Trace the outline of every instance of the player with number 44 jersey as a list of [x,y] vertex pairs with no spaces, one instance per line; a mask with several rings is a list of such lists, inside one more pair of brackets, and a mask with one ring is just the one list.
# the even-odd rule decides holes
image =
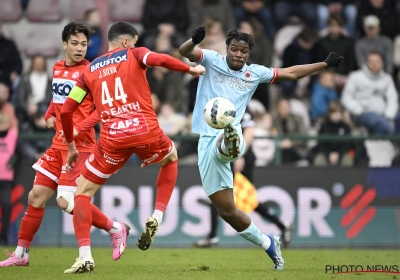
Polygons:
[[87,208],[93,195],[108,178],[124,165],[134,152],[142,161],[142,167],[151,164],[159,164],[161,168],[156,182],[157,190],[155,210],[152,216],[147,219],[143,232],[140,236],[137,245],[142,250],[147,250],[153,241],[158,229],[175,185],[177,176],[177,153],[173,143],[163,132],[160,127],[152,105],[151,96],[151,91],[146,78],[146,67],[160,66],[171,70],[188,73],[195,76],[204,74],[204,67],[198,65],[194,68],[187,65],[179,60],[165,54],[160,54],[152,52],[146,48],[134,48],[138,35],[137,31],[131,24],[124,22],[117,22],[111,26],[108,33],[109,51],[104,55],[95,59],[79,78],[64,104],[61,113],[61,121],[69,151],[66,168],[69,172],[71,165],[78,155],[73,138],[73,124],[72,117],[73,113],[86,98],[93,98],[99,118],[102,124],[100,136],[93,153],[86,161],[79,180],[75,200],[75,205],[74,228],[80,250],[80,260],[91,259],[90,240],[91,215]]

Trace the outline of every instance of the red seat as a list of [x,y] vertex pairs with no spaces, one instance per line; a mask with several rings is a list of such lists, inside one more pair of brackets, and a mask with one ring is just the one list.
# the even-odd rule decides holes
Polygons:
[[84,13],[88,10],[96,7],[95,2],[94,0],[71,0],[71,4],[70,17],[72,20],[79,21],[83,21],[84,17]]
[[20,3],[20,0],[0,0],[0,19],[5,22],[10,21],[8,22],[13,22],[18,21],[21,17],[22,11]]
[[36,55],[41,55],[47,57],[57,57],[60,51],[61,41],[60,34],[52,28],[46,27],[41,28],[36,28],[30,31],[27,36],[25,40],[26,44],[24,48],[24,52],[27,57],[32,57]]
[[111,21],[119,21],[136,22],[140,22],[142,17],[143,9],[145,0],[114,0],[110,1],[110,17]]
[[27,9],[27,17],[29,21],[36,22],[59,22],[62,18],[62,14],[59,0],[30,0]]

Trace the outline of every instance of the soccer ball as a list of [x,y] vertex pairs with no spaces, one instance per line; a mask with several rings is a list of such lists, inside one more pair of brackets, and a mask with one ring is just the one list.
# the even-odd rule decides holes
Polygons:
[[204,109],[204,117],[208,125],[216,129],[222,129],[234,122],[236,115],[236,109],[232,102],[225,98],[219,97],[210,100],[206,105]]

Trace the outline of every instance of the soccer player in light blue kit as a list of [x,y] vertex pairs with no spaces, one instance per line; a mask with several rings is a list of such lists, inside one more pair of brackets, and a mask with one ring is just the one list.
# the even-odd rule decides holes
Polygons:
[[[279,236],[274,234],[264,235],[260,231],[247,215],[235,207],[233,192],[233,175],[229,163],[240,158],[245,150],[245,144],[240,126],[240,122],[245,112],[246,107],[259,83],[271,83],[284,80],[296,80],[329,67],[338,67],[343,58],[335,53],[330,53],[325,61],[313,64],[300,65],[282,69],[269,68],[257,64],[246,65],[250,52],[255,45],[251,35],[232,29],[226,34],[227,55],[223,56],[214,51],[210,50],[195,48],[205,37],[205,27],[198,27],[193,31],[192,38],[181,45],[178,51],[185,57],[204,66],[206,70],[205,75],[201,77],[198,85],[196,102],[193,114],[192,131],[200,135],[198,146],[198,164],[204,189],[222,218],[228,223],[245,239],[263,248],[274,263],[275,270],[283,270],[284,262],[280,249]],[[223,97],[230,100],[236,106],[236,118],[233,124],[221,130],[214,129],[207,125],[203,117],[203,110],[208,101],[216,97]],[[217,108],[218,104],[213,104]]]

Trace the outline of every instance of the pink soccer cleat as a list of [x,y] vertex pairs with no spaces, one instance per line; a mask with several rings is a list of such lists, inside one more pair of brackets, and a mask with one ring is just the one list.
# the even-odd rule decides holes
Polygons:
[[1,262],[0,263],[0,267],[17,266],[28,266],[29,264],[29,259],[21,258],[16,256],[15,253],[16,252],[11,253],[7,250],[6,249],[5,254],[9,256],[9,258]]
[[116,260],[120,259],[122,254],[124,253],[125,249],[127,246],[127,237],[129,234],[130,227],[122,222],[118,222],[121,224],[121,231],[117,233],[112,233],[110,234],[111,238],[111,244],[113,248],[113,259]]

